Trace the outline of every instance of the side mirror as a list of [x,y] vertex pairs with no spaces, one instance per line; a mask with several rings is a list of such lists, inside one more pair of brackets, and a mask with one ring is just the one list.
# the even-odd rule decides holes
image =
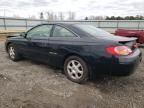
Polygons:
[[23,32],[19,35],[25,38],[26,37],[26,33],[24,32]]

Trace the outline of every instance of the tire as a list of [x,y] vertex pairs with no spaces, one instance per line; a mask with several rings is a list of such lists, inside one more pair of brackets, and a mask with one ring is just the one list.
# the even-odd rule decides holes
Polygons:
[[9,44],[8,47],[8,54],[10,59],[14,61],[17,61],[21,59],[19,58],[21,58],[13,44]]
[[64,66],[64,72],[68,79],[72,81],[80,84],[84,83],[88,80],[89,76],[88,67],[85,61],[79,57],[77,56],[72,56],[68,57],[65,61]]

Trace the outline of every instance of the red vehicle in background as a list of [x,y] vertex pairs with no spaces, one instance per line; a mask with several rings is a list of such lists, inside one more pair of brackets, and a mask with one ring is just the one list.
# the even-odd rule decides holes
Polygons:
[[138,38],[137,42],[143,44],[144,44],[144,30],[131,30],[121,29],[117,29],[114,34],[117,35],[127,37],[134,37]]

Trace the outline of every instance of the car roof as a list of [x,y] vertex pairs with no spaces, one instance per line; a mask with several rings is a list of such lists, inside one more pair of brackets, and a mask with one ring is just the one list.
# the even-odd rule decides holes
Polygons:
[[43,23],[39,25],[48,24],[53,24],[57,25],[70,26],[76,24],[81,24],[78,22],[50,22],[46,23]]

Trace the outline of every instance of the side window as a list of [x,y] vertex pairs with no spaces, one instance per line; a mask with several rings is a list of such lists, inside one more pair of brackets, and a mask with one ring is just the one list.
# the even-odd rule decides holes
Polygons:
[[39,26],[33,29],[27,33],[27,37],[30,38],[38,38],[49,37],[50,36],[51,28],[52,30],[52,25],[43,25]]
[[53,32],[53,37],[75,37],[75,35],[71,32],[64,28],[60,26],[55,26],[55,28]]

